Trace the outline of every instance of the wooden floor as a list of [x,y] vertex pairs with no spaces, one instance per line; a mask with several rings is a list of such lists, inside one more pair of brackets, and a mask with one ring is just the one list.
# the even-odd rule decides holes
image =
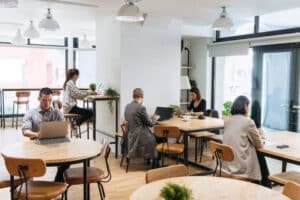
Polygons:
[[[146,163],[143,159],[139,159],[133,160],[130,166],[128,173],[125,173],[125,169],[120,167],[120,157],[117,159],[114,158],[114,154],[112,153],[109,160],[111,168],[112,174],[112,178],[111,182],[104,184],[105,191],[107,196],[106,199],[109,200],[125,200],[129,199],[131,193],[136,189],[145,183],[145,173],[149,168]],[[20,141],[26,140],[22,135],[20,131],[15,129],[9,128],[4,129],[0,129],[0,151],[7,145]],[[83,195],[82,194],[82,186],[72,186],[69,191],[69,199],[74,200],[81,200]],[[280,172],[281,168],[281,164],[280,162],[268,159],[268,165],[271,173],[276,173]],[[214,166],[214,162],[207,148],[204,154],[204,158],[202,164],[212,167]],[[48,180],[52,180],[56,172],[56,167],[52,167],[47,169],[47,175],[42,179]],[[94,200],[100,199],[98,191],[96,185],[91,185],[91,199]],[[97,158],[91,162],[91,165],[96,166],[105,169],[104,164],[102,158]],[[3,200],[9,199],[9,189],[0,189],[0,199]],[[189,173],[192,174],[202,172],[202,170],[194,167],[189,167]],[[193,145],[193,141],[190,141],[190,159],[193,160],[194,158]],[[288,170],[295,170],[300,171],[300,167],[293,165],[288,165]],[[165,164],[170,165],[175,164],[175,160],[169,160],[167,159]],[[278,186],[275,190],[282,190]],[[113,150],[115,148],[112,146]],[[0,166],[1,168],[5,166]]]

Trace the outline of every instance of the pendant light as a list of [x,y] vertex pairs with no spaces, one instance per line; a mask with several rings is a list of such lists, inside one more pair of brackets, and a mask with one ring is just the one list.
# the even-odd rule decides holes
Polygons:
[[226,8],[224,5],[222,8],[222,11],[218,19],[214,22],[213,27],[214,30],[229,30],[233,27],[233,23],[231,19],[228,17],[228,13],[226,12]]
[[51,10],[52,9],[48,8],[47,14],[45,18],[41,20],[41,22],[39,24],[39,28],[44,29],[48,31],[55,31],[59,29],[60,27],[57,21],[53,19],[52,12],[51,14]]
[[26,40],[23,36],[21,32],[20,27],[17,31],[16,35],[15,36],[12,41],[12,44],[17,45],[24,45],[26,44]]
[[29,27],[25,30],[24,35],[26,37],[32,39],[41,37],[40,36],[40,35],[38,31],[35,27],[32,20],[31,22],[30,20],[30,24]]
[[117,20],[125,22],[139,22],[144,21],[144,18],[143,13],[141,13],[139,9],[135,4],[133,0],[126,0],[124,5],[120,8],[116,17]]
[[0,7],[3,8],[14,8],[18,7],[18,0],[0,0]]
[[88,40],[86,35],[85,33],[83,39],[80,44],[80,48],[91,48],[91,44]]

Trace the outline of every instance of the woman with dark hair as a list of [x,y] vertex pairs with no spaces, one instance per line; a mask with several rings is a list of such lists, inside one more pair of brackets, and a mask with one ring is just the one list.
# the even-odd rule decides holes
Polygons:
[[234,160],[231,162],[225,162],[222,169],[227,173],[231,175],[247,178],[254,181],[258,181],[262,180],[262,176],[259,159],[256,152],[256,149],[261,148],[263,145],[262,139],[263,135],[262,129],[257,129],[253,120],[248,117],[249,111],[249,106],[250,102],[248,98],[244,96],[238,96],[235,100],[232,106],[231,111],[232,117],[226,120],[224,126],[224,136],[223,143],[229,145],[233,148],[234,156]]
[[79,76],[79,70],[77,69],[69,69],[66,75],[66,79],[63,86],[64,91],[63,92],[63,105],[64,113],[68,113],[77,114],[81,116],[81,117],[75,120],[75,124],[72,124],[72,127],[76,135],[77,130],[77,126],[81,125],[84,122],[90,119],[93,115],[92,111],[91,111],[87,109],[81,108],[77,106],[77,99],[83,99],[89,95],[93,95],[97,94],[96,92],[80,90],[76,85],[76,81],[78,80]]
[[191,112],[197,113],[202,112],[204,113],[206,110],[206,102],[205,100],[201,98],[201,94],[198,88],[192,88],[190,91],[190,95],[192,100],[189,106],[188,107],[188,111]]

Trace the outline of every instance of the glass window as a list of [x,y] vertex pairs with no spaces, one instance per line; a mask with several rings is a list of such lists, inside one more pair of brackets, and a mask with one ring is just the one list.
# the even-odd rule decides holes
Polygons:
[[216,109],[221,113],[223,109],[224,102],[229,101],[234,101],[236,97],[241,96],[239,95],[244,95],[251,99],[252,77],[252,68],[253,64],[252,57],[252,51],[248,51],[251,52],[247,55],[242,56],[238,56],[218,57],[216,65],[216,94],[215,101]]
[[[29,48],[10,47],[6,47],[2,46],[0,49],[0,66],[1,70],[0,77],[0,84],[1,88],[26,88],[57,87],[61,88],[65,77],[65,50],[61,49]],[[5,95],[5,113],[11,113],[12,109],[12,101],[15,100],[15,92],[6,92]],[[37,95],[33,91],[30,99],[31,105],[35,104],[37,99]]]
[[221,37],[227,37],[241,35],[249,34],[254,33],[254,17],[250,17],[252,18],[243,19],[245,20],[234,21],[234,26],[231,30],[227,30],[221,31]]
[[291,28],[300,27],[300,20],[299,22],[300,14],[300,8],[293,8],[295,9],[291,9],[278,12],[275,12],[263,15],[260,16],[260,32],[264,32],[269,31],[278,30]]
[[96,82],[96,50],[76,50],[76,68],[78,68],[80,72],[80,76],[78,82],[78,86],[81,88],[88,88],[89,86],[89,84],[94,83],[99,84],[97,83]]

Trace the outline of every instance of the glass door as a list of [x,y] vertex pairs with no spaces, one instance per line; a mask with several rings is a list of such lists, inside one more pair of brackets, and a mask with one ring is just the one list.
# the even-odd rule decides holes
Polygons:
[[300,72],[299,68],[300,54],[300,49],[295,45],[275,45],[277,46],[258,47],[254,48],[254,63],[252,87],[252,98],[254,103],[259,109],[259,113],[257,108],[252,109],[260,115],[254,115],[254,120],[261,126],[267,129],[278,130],[300,131],[300,119],[299,115],[300,111],[299,99],[300,89]]

